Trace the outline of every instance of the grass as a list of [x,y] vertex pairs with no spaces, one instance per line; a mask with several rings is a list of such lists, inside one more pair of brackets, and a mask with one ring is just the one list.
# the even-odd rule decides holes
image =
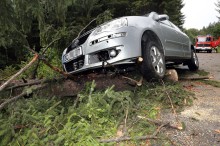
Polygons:
[[[211,86],[220,88],[220,82],[219,81],[211,80],[202,80],[200,81],[208,85],[212,85]],[[197,74],[201,76],[208,76],[210,73],[204,70],[200,70],[196,72],[198,73]]]
[[217,48],[216,52],[219,53],[220,53],[220,47],[217,47]]
[[201,76],[208,76],[210,73],[204,70],[198,70],[196,73]]
[[211,86],[220,88],[220,82],[219,81],[211,80],[202,80],[200,81],[206,84],[211,85]]

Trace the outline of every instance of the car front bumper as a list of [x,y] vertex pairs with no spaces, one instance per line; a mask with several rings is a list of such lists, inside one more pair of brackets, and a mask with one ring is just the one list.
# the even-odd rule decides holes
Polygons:
[[110,63],[111,65],[128,64],[135,63],[135,59],[140,56],[141,56],[141,37],[142,32],[135,27],[129,26],[112,31],[100,33],[101,34],[96,35],[92,32],[88,38],[85,42],[85,43],[80,46],[82,49],[82,55],[78,56],[75,58],[67,61],[65,58],[66,53],[64,52],[62,56],[62,63],[65,70],[67,72],[72,74],[92,69],[104,67],[109,65]]
[[208,51],[213,49],[210,47],[196,47],[195,49],[198,51]]

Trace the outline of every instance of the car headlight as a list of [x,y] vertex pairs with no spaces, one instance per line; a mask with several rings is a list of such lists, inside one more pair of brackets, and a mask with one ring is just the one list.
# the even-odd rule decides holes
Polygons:
[[62,54],[62,64],[64,62],[65,58],[64,57],[67,51],[67,49],[66,47]]
[[95,34],[95,35],[106,31],[110,31],[112,30],[121,28],[125,26],[128,26],[128,23],[126,18],[119,18],[121,19],[117,19],[112,21],[100,26],[97,28],[96,27]]

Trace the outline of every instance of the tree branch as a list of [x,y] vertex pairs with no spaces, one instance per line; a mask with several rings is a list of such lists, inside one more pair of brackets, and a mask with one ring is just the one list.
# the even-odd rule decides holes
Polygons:
[[151,135],[141,136],[133,137],[133,138],[128,136],[117,138],[102,140],[98,141],[101,143],[105,143],[116,142],[126,141],[135,140],[140,140],[153,139],[157,139],[159,138],[155,136],[158,134],[162,127],[166,126],[168,123],[166,123],[164,124],[159,126],[155,132]]
[[43,61],[44,65],[45,64],[53,70],[57,72],[58,72],[66,77],[70,76],[71,75],[67,73],[58,68],[53,66],[47,61],[46,60],[44,56],[44,55],[39,54],[35,51],[33,49],[27,48],[29,50],[34,53],[39,55],[39,59]]
[[13,102],[26,95],[33,93],[33,92],[43,88],[47,85],[42,85],[40,86],[39,86],[31,90],[33,91],[29,92],[25,91],[27,90],[24,91],[20,94],[8,100],[7,100],[0,105],[0,111],[7,105],[12,102]]
[[133,138],[128,136],[117,138],[109,139],[101,140],[98,142],[103,143],[118,142],[124,141],[137,140],[154,139],[158,139],[159,138],[151,135],[147,135],[145,136],[135,137]]
[[17,84],[13,86],[6,88],[6,90],[9,90],[18,88],[27,86],[36,85],[40,84],[45,83],[56,81],[59,81],[65,79],[63,77],[59,78],[49,79],[35,80],[32,82],[25,83]]
[[202,76],[198,77],[181,77],[180,80],[201,80],[208,79],[212,79],[214,77],[204,76],[200,77]]
[[77,39],[80,35],[85,29],[86,28],[93,22],[98,19],[96,18],[95,18],[92,20],[82,29],[81,30],[78,34]]
[[31,61],[24,67],[21,69],[20,70],[19,72],[18,72],[14,75],[8,80],[3,84],[2,84],[0,88],[0,92],[13,80],[21,74],[26,70],[38,59],[39,55],[37,54],[35,54],[35,55]]
[[58,72],[66,77],[70,76],[71,75],[67,73],[58,68],[53,66],[48,62],[44,59],[41,59],[43,62],[45,64],[53,70],[57,72]]
[[45,47],[43,51],[42,50],[42,55],[44,55],[47,49],[55,42],[61,39],[62,38],[58,38],[49,43],[49,45]]

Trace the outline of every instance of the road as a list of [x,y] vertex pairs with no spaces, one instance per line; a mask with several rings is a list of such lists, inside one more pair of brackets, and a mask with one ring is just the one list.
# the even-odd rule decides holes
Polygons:
[[[182,112],[178,113],[178,117],[185,125],[186,129],[181,131],[179,130],[168,130],[166,133],[168,137],[178,145],[187,146],[220,146],[220,88],[212,87],[214,86],[207,85],[198,81],[188,81],[183,83],[184,87],[185,86],[191,87],[191,91],[195,93],[196,98],[193,102],[193,105],[185,108]],[[213,75],[213,80],[220,81],[220,53],[197,53],[200,64],[200,70],[208,71],[212,77]],[[163,116],[162,119],[171,121],[175,121],[175,115],[168,113]],[[192,76],[195,74],[189,73],[188,76]]]
[[213,74],[214,80],[216,80],[220,81],[220,53],[197,53],[197,55],[199,59],[200,66],[200,70],[204,70],[210,72],[211,74],[212,76]]

